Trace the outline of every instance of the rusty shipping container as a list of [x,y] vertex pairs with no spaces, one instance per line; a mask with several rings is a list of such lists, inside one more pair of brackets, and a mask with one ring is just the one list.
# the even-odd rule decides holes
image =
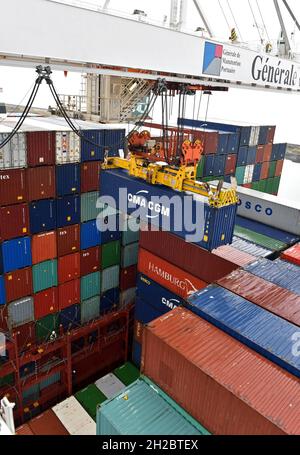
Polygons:
[[23,236],[28,235],[29,231],[29,212],[27,204],[17,204],[0,208],[0,241],[9,240],[14,238]]
[[21,269],[5,274],[4,278],[5,284],[6,301],[9,302],[20,299],[20,298],[28,296],[32,294],[32,270],[30,266],[25,268]]
[[55,184],[55,166],[45,166],[43,167],[28,168],[26,171],[27,175],[28,199],[29,201],[33,201],[37,200],[55,198],[56,193]]
[[287,261],[295,264],[300,266],[300,243],[297,244],[285,251],[281,254],[281,258]]
[[101,247],[93,247],[88,249],[80,251],[80,270],[81,276],[84,276],[100,270],[101,252]]
[[64,256],[69,254],[74,253],[80,250],[80,227],[81,226],[78,224],[67,226],[57,229],[57,256]]
[[36,343],[35,322],[31,322],[20,326],[12,330],[13,337],[16,341],[18,349],[18,350],[22,352],[33,347]]
[[34,435],[45,436],[51,435],[58,436],[62,436],[69,435],[69,433],[55,414],[51,409],[50,409],[29,421],[28,425]]
[[58,258],[58,280],[59,284],[62,284],[68,281],[74,280],[80,277],[80,253],[75,253],[73,254],[72,254],[61,257]]
[[153,254],[146,250],[141,248],[139,252],[138,265],[138,271],[142,273],[181,297],[185,298],[198,290],[205,288],[208,284],[206,282],[198,278],[176,266]]
[[[211,253],[204,249],[194,244],[187,242],[183,239],[175,235],[165,231],[149,231],[141,230],[140,235],[140,247],[149,251],[167,261],[175,265],[197,277],[207,282],[213,282],[235,270],[241,264],[237,264],[234,260],[223,258]],[[254,257],[251,262],[255,261]]]
[[239,250],[230,245],[226,245],[213,250],[214,255],[227,260],[228,261],[236,265],[236,268],[245,266],[255,261],[256,257],[248,253]]
[[34,297],[34,312],[36,320],[41,319],[49,314],[53,314],[58,312],[58,292],[56,287],[52,287],[35,294]]
[[55,151],[56,133],[53,131],[39,131],[37,132],[27,132],[27,163],[29,167],[55,165]]
[[53,259],[57,256],[56,237],[56,231],[52,231],[43,233],[32,236],[31,249],[32,247],[32,265],[48,260]]
[[204,320],[182,308],[177,308],[171,312],[150,323],[144,330],[142,356],[142,371],[206,428],[212,433],[218,435],[300,435],[300,385],[299,380]]
[[81,192],[84,193],[88,192],[97,191],[99,190],[99,179],[100,175],[101,163],[100,161],[89,161],[91,162],[86,162],[81,164]]
[[58,286],[58,299],[59,311],[60,311],[70,306],[78,304],[80,301],[80,279],[75,279],[77,280],[69,281],[67,282]]
[[26,202],[28,198],[27,190],[26,177],[25,169],[14,169],[12,170],[4,170],[0,171],[0,206],[12,205],[19,203]]

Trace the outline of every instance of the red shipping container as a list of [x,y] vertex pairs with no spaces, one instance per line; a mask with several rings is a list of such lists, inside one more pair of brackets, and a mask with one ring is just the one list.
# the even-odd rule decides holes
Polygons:
[[99,161],[92,161],[90,162],[86,162],[82,164],[81,165],[81,191],[82,193],[94,191],[98,191],[99,187],[99,183],[100,171],[101,162]]
[[288,249],[281,254],[281,258],[295,264],[300,266],[300,243],[299,243]]
[[55,184],[55,166],[43,166],[45,167],[28,168],[27,171],[28,200],[31,201],[51,198],[55,198],[56,193]]
[[121,291],[125,291],[128,289],[133,288],[136,286],[137,272],[137,268],[136,264],[126,268],[121,269],[120,276],[120,289]]
[[57,255],[62,256],[77,252],[80,248],[80,225],[78,224],[64,227],[57,230]]
[[258,163],[263,163],[264,159],[264,151],[265,149],[263,145],[259,145],[258,147],[257,145],[256,158],[255,162]]
[[299,404],[300,384],[298,379],[201,318],[182,308],[178,308],[147,325],[144,329],[141,370],[209,431],[217,435],[263,435],[300,434],[300,408]]
[[213,282],[229,274],[239,266],[234,261],[228,260],[205,250],[194,244],[190,243],[179,237],[166,231],[147,231],[141,230],[140,235],[140,246],[145,249],[175,265],[206,282]]
[[65,283],[65,282],[69,281],[74,280],[80,277],[80,253],[76,253],[58,258],[58,280],[59,284]]
[[272,153],[272,144],[270,143],[265,145],[264,144],[264,148],[263,161],[266,162],[270,162]]
[[241,185],[246,188],[251,189],[252,188],[252,184],[250,183],[245,184]]
[[24,169],[8,169],[0,171],[0,206],[13,205],[19,203],[26,202],[28,198],[27,189],[26,173]]
[[83,249],[80,253],[80,268],[81,276],[84,276],[100,270],[101,251],[101,247],[94,247],[84,250]]
[[80,302],[80,280],[78,279],[76,280],[70,281],[58,286],[58,299],[59,311],[70,306],[77,304]]
[[280,177],[282,173],[284,162],[284,160],[281,160],[277,161],[275,172],[275,177]]
[[7,306],[1,305],[0,308],[0,331],[7,332],[8,332],[7,319],[8,318],[7,313]]
[[273,143],[274,141],[275,134],[276,128],[275,126],[272,126],[268,128],[267,139],[267,143]]
[[70,435],[66,429],[61,422],[54,412],[51,409],[30,420],[29,424],[28,424],[34,435],[45,436],[50,435],[59,436]]
[[204,153],[205,155],[214,154],[217,152],[219,137],[218,132],[212,131],[195,131],[197,130],[193,131],[194,139],[195,140],[199,139],[203,142],[204,150],[203,154]]
[[34,434],[29,425],[28,424],[24,424],[16,429],[16,435],[21,436],[33,436]]
[[40,131],[36,132],[27,132],[27,163],[29,167],[42,166],[51,165],[55,165],[56,138],[56,133],[53,131]]
[[58,312],[58,295],[57,288],[53,287],[40,292],[34,295],[34,312],[36,320],[40,319],[50,314]]
[[7,302],[11,302],[32,294],[32,271],[31,267],[27,267],[27,268],[16,270],[12,272],[8,273],[4,275],[5,284],[6,298]]
[[32,347],[36,344],[35,326],[35,322],[30,322],[17,328],[13,330],[13,337],[16,340],[18,348],[19,351],[23,351]]
[[260,180],[263,180],[268,179],[268,174],[269,170],[270,162],[264,162],[262,165],[260,177]]
[[0,208],[0,241],[2,241],[28,235],[29,233],[29,212],[27,204],[18,204]]
[[235,174],[237,158],[237,155],[228,155],[226,159],[225,168],[225,175]]
[[225,245],[227,246],[222,246],[214,250],[213,251],[212,253],[217,256],[226,260],[236,265],[236,269],[239,265],[239,267],[243,267],[255,261],[257,258],[245,252],[237,250],[237,249],[229,245]]
[[43,233],[41,234],[33,235],[31,244],[32,250],[32,263],[33,265],[47,260],[54,259],[57,255],[56,238],[56,234],[55,230],[50,232]]
[[185,298],[197,291],[206,287],[207,283],[157,256],[141,248],[139,252],[138,265],[138,271],[144,274],[155,281],[162,286],[168,289],[183,298]]

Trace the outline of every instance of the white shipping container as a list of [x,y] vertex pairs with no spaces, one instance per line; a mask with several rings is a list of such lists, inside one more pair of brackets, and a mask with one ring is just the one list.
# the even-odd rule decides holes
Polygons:
[[242,183],[246,184],[251,183],[253,178],[254,169],[254,165],[247,165],[245,171],[244,182]]
[[[0,149],[0,169],[17,168],[23,168],[27,166],[27,155],[26,138],[24,133],[17,133],[5,146]],[[8,137],[8,133],[0,133],[0,144]]]
[[56,163],[58,164],[73,163],[80,162],[81,157],[80,150],[80,138],[73,132],[56,132]]
[[251,131],[249,143],[249,146],[256,146],[258,145],[260,130],[260,126],[253,126],[252,128],[251,126]]
[[79,403],[73,395],[67,399],[52,408],[53,411],[56,415],[63,425],[71,435],[96,435],[96,424],[94,421]]
[[109,399],[115,396],[116,395],[125,388],[125,386],[114,374],[110,373],[96,381],[95,384],[100,391]]
[[8,324],[9,328],[17,327],[24,324],[34,321],[34,305],[32,297],[27,297],[9,303],[7,308],[8,314]]

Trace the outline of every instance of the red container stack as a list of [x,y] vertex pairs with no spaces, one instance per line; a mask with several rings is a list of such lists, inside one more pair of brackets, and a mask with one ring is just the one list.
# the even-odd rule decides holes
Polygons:
[[43,132],[27,132],[27,163],[29,167],[41,166],[54,165],[55,163],[56,134],[53,130],[53,132],[41,131]]
[[56,194],[55,181],[55,166],[45,166],[43,167],[28,168],[27,171],[28,200],[31,201],[54,198]]
[[75,280],[69,281],[65,283],[58,286],[58,300],[59,308],[60,312],[63,309],[76,304],[80,303],[80,281],[81,280],[77,279]]
[[29,212],[27,204],[18,204],[0,208],[0,241],[7,240],[28,235],[30,230],[29,227]]
[[99,183],[100,171],[101,162],[97,161],[93,161],[91,162],[86,162],[82,164],[81,165],[81,191],[82,193],[94,191],[98,191],[99,187]]
[[27,267],[27,268],[16,270],[12,272],[5,274],[4,278],[5,280],[5,286],[6,298],[7,302],[11,302],[19,299],[26,296],[30,296],[32,293],[32,272],[31,267]]
[[43,233],[32,236],[32,244],[31,242],[32,250],[32,263],[33,265],[44,261],[53,259],[57,256],[57,252],[56,231],[51,231],[49,232]]
[[57,288],[49,288],[34,295],[34,308],[35,316],[36,320],[41,319],[49,314],[53,314],[58,312],[58,295]]
[[88,275],[99,270],[100,270],[101,264],[101,247],[94,247],[86,250],[82,250],[80,253],[80,267],[81,275],[83,276]]
[[27,189],[26,172],[24,169],[9,169],[5,170],[0,170],[0,206],[14,205],[19,203],[26,202],[28,197]]
[[73,253],[75,254],[68,255],[61,257],[58,258],[58,280],[59,284],[62,284],[68,281],[74,280],[80,277],[80,253]]
[[80,225],[77,224],[69,226],[57,229],[57,253],[58,257],[74,253],[80,250]]

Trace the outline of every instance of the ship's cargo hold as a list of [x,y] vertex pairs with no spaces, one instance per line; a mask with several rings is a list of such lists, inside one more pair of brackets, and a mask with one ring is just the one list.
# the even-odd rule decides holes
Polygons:
[[32,361],[32,362],[27,363],[24,365],[20,367],[20,376],[23,378],[27,377],[31,375],[35,372],[36,368],[36,362]]
[[75,132],[56,132],[56,164],[75,163],[80,162],[80,139]]
[[57,255],[62,256],[77,252],[80,248],[80,224],[74,224],[76,225],[66,226],[61,228],[57,230]]
[[2,276],[0,276],[0,305],[4,305],[6,302],[6,294],[5,290],[4,277]]
[[81,405],[93,420],[96,421],[97,407],[103,403],[107,398],[96,386],[95,384],[91,384],[75,394],[75,397]]
[[100,161],[97,161],[93,162],[86,162],[81,164],[81,192],[83,193],[93,191],[98,191],[99,187],[99,179],[101,166],[101,162]]
[[207,435],[209,433],[156,385],[147,378],[143,377],[129,386],[120,394],[113,399],[106,401],[97,411],[97,435],[143,435],[147,434],[156,435]]
[[116,266],[109,267],[103,270],[101,274],[101,292],[103,293],[111,289],[113,289],[119,287],[119,274],[120,268],[117,264]]
[[52,313],[56,313],[59,311],[58,298],[58,289],[55,287],[53,287],[40,292],[35,294],[33,298],[34,298],[34,315],[36,320],[41,319],[46,316]]
[[124,151],[125,147],[125,129],[106,129],[105,132],[105,147],[108,151],[109,152],[109,156],[119,156],[119,150]]
[[119,265],[120,264],[121,254],[121,247],[119,239],[118,241],[111,242],[103,244],[101,248],[101,268],[104,269],[115,265]]
[[33,288],[35,294],[41,291],[52,287],[57,286],[58,282],[57,277],[57,261],[58,260],[54,259],[37,264],[32,267],[33,281]]
[[6,302],[10,302],[18,299],[32,294],[32,272],[30,267],[27,268],[16,270],[5,275],[4,277]]
[[80,281],[78,278],[77,280],[69,281],[65,283],[58,286],[58,300],[59,308],[60,312],[63,309],[68,307],[79,303],[80,301]]
[[84,276],[81,277],[81,300],[83,301],[100,294],[101,290],[101,277],[100,272],[95,272],[88,275]]
[[59,334],[59,326],[58,313],[54,314],[50,314],[46,316],[41,319],[36,321],[36,336],[37,340],[39,343],[43,343],[48,341],[51,339],[55,339]]
[[155,309],[156,309],[160,316],[161,315],[179,306],[183,305],[184,300],[177,295],[171,292],[167,289],[161,286],[156,282],[145,275],[139,274],[137,281],[137,296],[141,299],[146,303]]
[[133,265],[136,265],[138,261],[138,255],[139,243],[137,242],[129,245],[127,245],[122,248],[121,261],[121,267],[124,268],[129,267]]
[[9,328],[17,327],[26,324],[26,323],[34,321],[34,306],[32,297],[27,297],[15,301],[8,304],[7,312],[8,316],[8,324]]
[[[240,265],[234,262],[218,256],[215,252],[220,250],[215,250],[211,253],[191,243],[187,242],[175,235],[165,231],[157,231],[141,230],[140,237],[140,246],[145,249],[175,265],[180,264],[180,268],[207,282],[212,282],[228,274]],[[247,263],[253,262],[254,258],[253,256]]]
[[119,288],[115,288],[109,290],[105,292],[101,295],[100,304],[100,312],[101,314],[105,314],[110,311],[115,307],[119,305],[119,302],[120,292]]
[[58,284],[62,284],[68,281],[74,280],[80,277],[80,253],[75,253],[61,257],[58,258]]
[[56,228],[57,224],[56,211],[56,200],[51,199],[47,200],[42,200],[34,202],[29,205],[30,217],[30,228],[31,234],[35,234],[43,232],[50,231]]
[[94,130],[87,130],[83,131],[83,135],[85,139],[81,138],[81,161],[94,161],[103,160],[105,149],[105,129],[96,129]]
[[130,217],[127,215],[122,214],[120,218],[120,230],[122,233],[122,245],[125,246],[129,244],[134,243],[139,241],[140,233],[140,221],[138,218]]
[[281,256],[281,258],[292,263],[297,264],[295,265],[300,265],[300,243],[297,244],[282,253]]
[[[167,222],[169,230],[175,230],[177,235],[186,239],[187,235],[194,236],[191,240],[206,249],[211,250],[217,247],[231,242],[233,233],[234,222],[236,211],[236,205],[225,206],[217,209],[207,204],[207,198],[191,193],[178,192],[163,186],[149,184],[139,179],[133,178],[125,171],[119,169],[101,172],[101,176],[100,195],[113,196],[119,209],[127,210],[127,214],[135,214],[137,208],[145,208],[139,211],[139,215],[143,221],[149,222],[149,216],[151,216],[151,223],[159,227],[165,227]],[[182,210],[186,210],[184,218],[181,211],[175,210],[174,198],[172,204],[170,201],[175,195],[179,198]],[[153,198],[165,196],[170,197],[165,204],[153,204]],[[186,227],[188,222],[195,221],[196,218],[198,222],[188,229]],[[185,226],[178,226],[178,220],[182,224],[183,217],[185,221]],[[119,188],[126,188],[126,191],[120,192]],[[189,204],[189,212],[187,209],[187,204]],[[196,210],[198,210],[198,216],[196,217]],[[129,208],[127,206],[130,201]]]
[[[0,169],[13,168],[23,168],[27,166],[26,140],[25,134],[19,132],[3,147],[0,150]],[[0,133],[0,144],[8,137],[8,133]]]
[[77,328],[81,325],[80,318],[81,320],[80,309],[80,305],[75,305],[67,307],[61,310],[58,316],[59,322],[59,323],[62,327],[64,331],[64,332]]
[[[239,251],[242,251],[252,256],[253,257],[267,257],[271,256],[273,252],[254,243],[235,236],[234,235],[233,240],[233,241],[231,246],[235,249]],[[246,262],[245,264],[241,264],[241,266],[246,265]],[[251,264],[252,261],[247,262]]]
[[72,194],[79,193],[80,191],[80,164],[65,164],[67,165],[56,166],[56,192],[57,196],[64,196]]
[[274,252],[283,250],[287,248],[287,244],[263,234],[258,233],[247,228],[245,228],[237,224],[234,229],[234,234],[236,236],[255,243]]
[[[41,391],[48,388],[49,387],[60,382],[61,378],[61,374],[60,371],[49,376],[44,379],[39,383],[40,389]],[[48,365],[46,364],[45,366],[41,368],[41,371],[44,372],[49,371],[48,369]]]
[[70,195],[72,196],[67,196],[57,199],[57,227],[60,228],[69,225],[76,224],[80,223],[80,197],[77,195]]
[[11,240],[3,242],[0,246],[0,273],[6,273],[32,265],[31,246],[31,241],[29,237],[23,237]]
[[293,293],[268,281],[253,275],[241,269],[233,272],[226,277],[218,281],[217,284],[228,290],[261,307],[300,327],[300,296]]
[[120,275],[120,287],[121,291],[125,291],[128,289],[136,286],[137,274],[137,267],[138,266],[134,265],[126,268],[121,268]]
[[23,406],[26,406],[33,402],[38,401],[40,396],[40,391],[38,383],[23,390],[22,395],[22,402]]
[[16,205],[2,207],[0,209],[0,241],[9,240],[18,237],[25,236],[29,234],[29,212],[27,204],[20,204]]
[[183,298],[185,298],[193,293],[198,289],[203,289],[207,284],[207,283],[170,263],[141,248],[139,254],[138,271],[143,274],[156,281],[161,285]]
[[80,268],[81,276],[84,276],[100,270],[101,255],[100,254],[100,248],[99,246],[80,251]]
[[236,216],[236,224],[247,229],[249,229],[260,234],[265,235],[285,244],[292,244],[298,241],[299,237],[288,232],[266,225],[256,221],[252,220],[240,216]]
[[124,389],[124,385],[113,373],[109,373],[95,382],[96,387],[109,399],[117,395],[121,391]]
[[26,324],[18,326],[18,327],[13,329],[12,331],[13,337],[17,344],[18,350],[21,352],[25,351],[25,350],[30,348],[35,345],[36,341],[36,336],[35,325],[34,321]]
[[26,174],[24,169],[16,169],[10,170],[0,170],[0,205],[3,206],[16,204],[26,202],[28,197],[27,188]]
[[55,165],[55,132],[49,131],[39,131],[37,132],[26,132],[27,146],[27,164],[31,167],[40,166]]
[[56,232],[54,231],[44,233],[35,235],[32,236],[31,246],[32,250],[32,264],[34,265],[40,262],[45,262],[43,261],[54,259],[57,255],[57,249]]
[[299,434],[300,410],[297,396],[300,385],[297,379],[230,336],[185,309],[178,308],[150,323],[144,331],[142,371],[156,383],[210,432],[219,435],[254,435]]
[[114,375],[126,386],[128,386],[134,382],[140,377],[140,373],[138,369],[131,363],[130,362],[126,362],[125,364],[120,367],[116,368],[114,371]]
[[28,200],[33,201],[45,199],[55,198],[55,166],[44,166],[42,167],[28,168],[26,172],[28,193]]
[[100,295],[96,295],[81,302],[81,324],[84,324],[93,320],[99,318],[100,312]]
[[88,221],[96,219],[98,214],[101,209],[98,207],[97,209],[97,203],[99,196],[98,190],[93,192],[90,192],[81,194],[81,221],[82,223]]
[[54,435],[55,436],[64,436],[69,435],[69,433],[61,422],[57,417],[54,412],[50,409],[31,420],[28,424],[33,435],[46,436]]
[[261,308],[223,288],[215,285],[208,287],[204,290],[196,293],[187,300],[186,307],[199,316],[207,320],[256,351],[296,376],[300,378],[300,358],[293,355],[292,337],[299,330],[297,326]]
[[80,241],[81,246],[82,247],[80,248],[85,250],[100,245],[100,234],[97,228],[97,225],[96,220],[92,220],[81,224],[80,231],[81,243]]
[[120,293],[120,308],[126,308],[128,305],[133,304],[135,303],[136,293],[136,287],[132,287],[134,288],[130,288]]
[[58,418],[66,429],[71,435],[96,435],[96,424],[93,420],[76,399],[73,395],[62,402],[52,408],[53,411]]

